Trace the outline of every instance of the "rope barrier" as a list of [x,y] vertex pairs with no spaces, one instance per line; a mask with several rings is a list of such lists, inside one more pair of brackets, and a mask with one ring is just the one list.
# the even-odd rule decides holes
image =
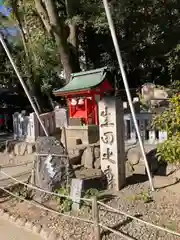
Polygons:
[[[13,180],[19,183],[28,187],[29,188],[40,191],[41,192],[55,196],[59,197],[68,198],[72,200],[72,197],[70,196],[60,194],[47,191],[37,187],[30,184],[27,184],[19,180],[18,180],[15,178],[6,173],[1,170],[0,172],[4,175],[8,177],[8,178]],[[80,200],[89,202],[93,202],[92,201],[91,199],[83,198],[76,198],[76,200]]]
[[[180,237],[180,233],[164,228],[156,225],[152,223],[147,222],[143,220],[128,214],[122,211],[115,209],[114,208],[99,201],[98,200],[98,204],[104,207],[109,209],[115,213],[121,214],[127,217],[140,222],[146,225],[148,225],[159,230],[166,232],[170,234],[175,235]],[[66,195],[62,195],[57,193],[50,192],[39,188],[29,184],[27,184],[7,174],[1,170],[1,173],[8,177],[16,182],[26,186],[32,189],[37,190],[43,192],[47,194],[53,195],[58,197],[62,197],[72,199],[72,197]],[[18,197],[19,198],[24,201],[28,203],[39,207],[45,210],[47,210],[60,215],[65,216],[72,218],[81,220],[86,222],[93,223],[93,221],[87,220],[82,218],[78,218],[73,216],[65,215],[67,214],[58,213],[57,211],[49,209],[43,206],[39,205],[38,205],[23,198]],[[100,226],[122,237],[122,233],[119,232],[101,224],[100,222],[99,224]],[[0,190],[1,189],[6,192],[17,198],[17,197],[16,195],[10,192],[4,188],[0,186]],[[80,199],[80,200],[92,202],[92,200],[91,199],[81,198]],[[123,236],[126,239],[131,240],[134,238],[129,238],[131,237],[124,235],[126,236]]]
[[[152,223],[147,222],[143,220],[128,214],[122,211],[115,209],[114,208],[99,201],[98,200],[98,204],[113,211],[115,213],[121,214],[127,217],[140,222],[146,225],[148,225],[159,230],[166,232],[170,234],[175,235],[180,237],[180,233],[164,228],[160,226],[158,226]],[[72,199],[72,197],[70,196],[60,194],[47,191],[40,188],[34,186],[30,184],[27,184],[13,177],[8,174],[7,174],[1,170],[1,173],[8,177],[10,179],[14,180],[16,182],[26,186],[29,188],[43,192],[47,194],[48,194],[59,197],[67,198]],[[92,199],[80,198],[75,199],[77,200],[81,199],[79,200],[85,201],[92,202]],[[7,191],[7,190],[1,187],[0,188],[1,190]],[[109,230],[108,227],[103,227],[106,228],[108,230]],[[20,199],[23,200],[25,199]],[[114,229],[113,231],[115,231]],[[101,224],[100,225],[101,227]]]
[[[17,179],[17,181],[15,182],[19,183],[17,178],[27,175],[30,175],[30,170],[28,171],[29,170],[25,171],[24,171],[20,173],[13,176],[13,178]],[[13,180],[11,176],[11,178],[7,177],[8,178],[2,178],[0,179],[0,183],[8,180]]]
[[127,217],[140,222],[146,225],[148,225],[162,231],[164,231],[173,235],[179,236],[180,238],[180,233],[164,228],[159,226],[152,223],[150,223],[136,217],[130,215],[122,211],[114,209],[114,208],[107,205],[99,201],[98,200],[98,204],[100,204],[100,205],[113,211],[113,212],[121,214]]
[[0,166],[1,169],[6,168],[10,168],[15,167],[24,166],[30,164],[34,163],[32,162],[34,161],[27,161],[27,162],[19,164],[13,165],[9,164],[3,165]]
[[57,210],[50,209],[44,206],[38,204],[34,202],[30,201],[27,200],[14,194],[6,189],[2,187],[0,187],[0,189],[4,191],[14,197],[29,204],[30,205],[32,205],[38,208],[51,212],[57,215],[58,215],[70,218],[82,221],[93,224],[94,222],[91,220],[86,219],[73,216],[72,216],[55,211]]
[[[70,215],[65,214],[57,212],[56,210],[50,209],[44,206],[38,204],[34,202],[29,201],[21,197],[16,195],[4,188],[0,187],[0,189],[12,196],[20,200],[25,202],[30,205],[34,206],[43,210],[45,210],[53,213],[59,216],[61,216],[73,219],[82,221],[87,223],[94,224],[94,221],[83,218],[77,217]],[[134,238],[129,237],[126,235],[122,233],[108,227],[100,223],[99,222],[99,226],[101,226],[101,227],[106,229],[117,235],[122,237],[127,240],[134,240]]]

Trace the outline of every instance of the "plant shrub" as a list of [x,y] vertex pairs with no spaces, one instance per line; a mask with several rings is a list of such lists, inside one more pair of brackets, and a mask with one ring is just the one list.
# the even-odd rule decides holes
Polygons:
[[180,162],[180,94],[175,94],[170,100],[169,108],[159,115],[158,115],[154,117],[152,125],[157,129],[161,131],[167,131],[168,136],[168,140],[165,141],[157,146],[157,156],[159,161],[164,161],[175,164],[179,164]]
[[[67,212],[71,211],[72,206],[73,202],[70,198],[62,197],[60,197],[56,196],[56,200],[58,205],[58,210],[61,212]],[[69,196],[70,194],[70,188],[68,185],[67,187],[63,187],[57,190],[56,193],[61,194],[59,195]]]
[[172,137],[172,139],[167,140],[164,142],[158,145],[157,150],[157,155],[156,153],[157,159],[161,162],[167,162],[173,164],[179,164],[180,162],[180,139],[177,138],[179,137]]

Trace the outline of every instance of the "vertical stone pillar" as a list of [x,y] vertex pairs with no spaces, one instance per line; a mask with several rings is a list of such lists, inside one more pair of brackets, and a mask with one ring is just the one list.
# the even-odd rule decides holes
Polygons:
[[17,112],[16,111],[13,115],[13,125],[14,139],[18,139],[19,137],[19,132],[18,119],[19,113]]
[[37,137],[40,136],[39,131],[39,123],[36,115],[34,112],[30,114],[29,117],[29,121],[27,125],[27,134],[26,141],[29,142],[35,142]]
[[108,183],[108,187],[118,191],[125,185],[125,150],[124,133],[123,106],[122,102],[119,98],[115,97],[104,97],[99,103],[99,126],[100,140],[101,162],[101,168],[107,178]]

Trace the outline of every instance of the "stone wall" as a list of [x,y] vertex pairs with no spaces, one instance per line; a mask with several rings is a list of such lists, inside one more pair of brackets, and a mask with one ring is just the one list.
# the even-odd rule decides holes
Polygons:
[[88,169],[100,169],[100,145],[98,141],[97,143],[93,144],[84,145],[82,144],[80,145],[75,148],[68,149],[69,159],[70,157],[70,163],[73,165],[80,165],[85,168]]

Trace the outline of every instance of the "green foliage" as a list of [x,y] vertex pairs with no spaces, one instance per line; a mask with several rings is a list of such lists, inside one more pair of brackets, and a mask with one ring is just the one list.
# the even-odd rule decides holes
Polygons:
[[90,198],[95,197],[99,198],[100,194],[99,196],[99,191],[98,190],[94,188],[91,188],[89,189],[85,192],[84,197],[85,198],[89,199]]
[[136,195],[132,197],[131,196],[131,200],[136,201],[143,201],[145,203],[149,203],[153,201],[153,199],[150,193],[148,192],[141,192],[141,193]]
[[26,200],[32,200],[33,198],[33,191],[29,189],[28,188],[28,187],[24,185],[21,185],[17,187],[15,193],[16,195]]
[[154,117],[152,125],[159,130],[163,131],[167,131],[168,135],[168,138],[172,138],[174,136],[180,136],[180,94],[176,94],[171,98],[169,100],[169,106],[167,110],[166,110],[162,113],[161,114]]
[[[57,71],[59,64],[58,62],[55,43],[54,42],[44,29],[41,21],[38,16],[34,5],[34,1],[31,0],[23,1],[19,5],[19,0],[6,0],[6,6],[12,8],[12,14],[8,17],[4,17],[1,23],[4,27],[15,27],[20,30],[19,33],[23,30],[25,39],[26,49],[25,48],[24,41],[21,33],[14,37],[8,35],[8,39],[9,43],[8,46],[17,66],[20,71],[21,75],[29,88],[31,94],[39,98],[46,96],[45,101],[46,99],[48,103],[48,97],[52,94],[52,89],[60,86],[60,78],[58,78],[58,71]],[[12,80],[15,88],[18,83],[19,82],[9,61],[4,53],[1,57],[3,63],[0,67],[1,76],[1,81],[4,87],[12,86]],[[44,99],[39,103],[45,102]],[[27,57],[27,51],[29,55]],[[1,71],[2,67],[3,71]]]
[[[91,188],[89,189],[84,192],[84,196],[83,197],[87,199],[91,199],[93,197],[97,197],[95,198],[100,199],[100,193],[97,189],[93,188]],[[90,202],[83,201],[82,204],[83,205],[87,207],[89,207],[90,210],[92,206],[92,203]]]
[[162,131],[167,131],[168,135],[168,140],[167,140],[157,146],[157,156],[159,161],[166,161],[170,163],[174,163],[176,164],[180,162],[180,94],[175,94],[170,100],[169,108],[161,114],[155,117],[153,121],[153,126]]
[[[168,69],[172,80],[177,79],[179,79],[180,69],[180,45],[179,43],[174,47],[176,48],[174,48],[167,54],[168,58],[167,63],[168,61]],[[179,84],[178,85],[179,87]]]
[[[71,199],[64,197],[56,197],[56,199],[58,206],[58,210],[61,212],[67,212],[71,211],[73,201]],[[70,187],[66,186],[68,187],[63,187],[57,190],[56,193],[57,193],[61,195],[69,196],[70,194]]]
[[[55,197],[56,200],[58,205],[58,210],[61,212],[67,212],[71,211],[73,202],[71,199],[64,197]],[[95,196],[98,198],[100,197],[99,191],[97,189],[91,188],[84,192],[83,198],[89,199]],[[56,189],[56,193],[60,194],[61,195],[70,196],[70,188],[68,185],[67,187],[63,187],[57,190]],[[83,201],[81,201],[81,204],[87,207],[91,207],[91,203]]]
[[140,106],[141,110],[146,112],[149,111],[150,107],[150,103],[149,105],[144,99],[140,91],[139,93],[138,91],[137,95],[140,101]]
[[179,164],[180,162],[180,138],[176,136],[177,137],[172,137],[171,139],[167,140],[162,143],[158,145],[157,150],[157,155],[156,153],[157,158],[160,162],[164,162],[165,161],[172,164]]
[[174,80],[169,86],[169,88],[168,95],[172,97],[173,95],[179,93],[180,91],[180,80]]
[[[173,0],[165,1],[141,0],[134,1],[128,0],[114,0],[109,3],[115,24],[118,41],[120,45],[130,87],[136,87],[145,82],[149,81],[158,84],[168,85],[170,83],[176,89],[179,78],[180,73],[179,54],[180,49],[179,38],[179,24],[180,19],[179,10],[179,0]],[[30,81],[32,85],[41,90],[40,94],[49,96],[53,88],[61,87],[62,82],[58,75],[62,69],[61,59],[57,53],[59,49],[56,44],[54,38],[46,31],[37,11],[34,1],[32,0],[21,1],[17,0],[6,0],[7,7],[12,7],[13,3],[17,9],[26,35],[28,51],[30,52],[30,65],[33,72],[33,76],[30,75],[27,67],[26,58],[20,35],[16,37],[9,37],[11,40],[11,51],[20,71],[27,82]],[[101,0],[84,0],[74,1],[70,0],[66,1],[55,0],[58,14],[61,17],[59,22],[63,24],[65,33],[69,24],[73,22],[77,25],[78,55],[83,68],[95,68],[107,65],[113,68],[118,68],[117,60],[112,41],[103,5]],[[0,62],[0,70],[1,74],[0,83],[5,86],[14,86],[17,79],[4,54],[2,54]],[[18,22],[14,10],[9,18],[5,18],[0,13],[0,24],[1,30],[10,27],[17,26]],[[68,3],[69,10],[64,2]]]

